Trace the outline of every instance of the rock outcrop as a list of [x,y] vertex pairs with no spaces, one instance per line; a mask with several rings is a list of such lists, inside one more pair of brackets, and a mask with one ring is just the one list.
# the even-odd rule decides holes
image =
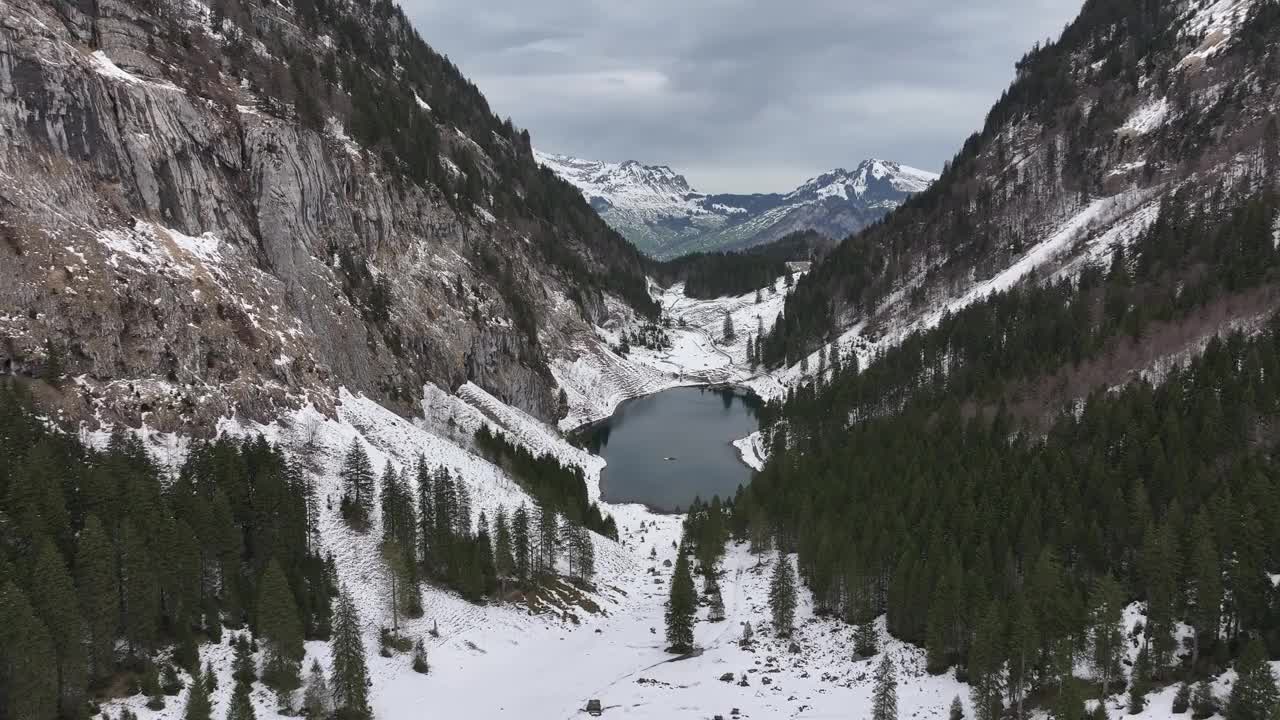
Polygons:
[[[358,146],[335,118],[311,130],[254,90],[181,53],[216,52],[217,42],[190,49],[173,42],[175,22],[155,18],[138,5],[104,0],[76,5],[36,0],[5,0],[0,13],[0,370],[62,388],[51,394],[71,420],[95,417],[163,428],[209,428],[217,417],[235,412],[266,420],[284,406],[331,404],[340,385],[409,412],[428,381],[450,389],[470,379],[502,400],[549,419],[559,411],[546,358],[568,350],[568,338],[585,331],[603,303],[598,293],[583,293],[530,242],[528,227],[479,207],[472,213],[459,210],[442,189],[389,171],[386,159]],[[592,261],[567,228],[564,251],[584,265]]]

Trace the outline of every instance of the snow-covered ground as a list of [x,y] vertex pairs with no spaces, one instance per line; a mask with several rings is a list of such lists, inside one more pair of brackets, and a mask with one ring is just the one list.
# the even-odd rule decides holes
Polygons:
[[[755,291],[738,296],[701,300],[685,297],[683,283],[665,289],[652,285],[651,292],[670,321],[671,348],[655,350],[633,345],[625,358],[601,346],[600,341],[617,346],[624,332],[636,330],[640,325],[628,309],[618,304],[613,307],[615,320],[610,326],[597,329],[597,337],[579,347],[576,360],[556,360],[552,365],[553,374],[569,396],[570,413],[560,423],[561,429],[570,430],[610,416],[621,401],[678,386],[727,384],[748,388],[766,400],[778,396],[787,387],[773,374],[750,366],[747,357],[747,339],[770,329],[783,309],[788,288],[780,276],[770,288],[763,288],[757,305]],[[730,315],[736,336],[731,342],[724,338],[725,315]],[[795,263],[795,279],[807,271],[807,263]]]
[[[750,555],[742,545],[731,546],[721,568],[727,620],[709,623],[703,607],[695,634],[701,655],[676,662],[664,649],[664,605],[682,516],[656,515],[639,505],[603,505],[618,521],[620,543],[597,537],[596,611],[570,604],[537,615],[515,605],[475,606],[438,587],[423,588],[425,617],[401,622],[405,633],[425,641],[433,670],[426,676],[414,673],[407,653],[385,659],[377,654],[377,630],[390,622],[385,569],[376,548],[378,533],[356,534],[341,521],[336,510],[340,461],[353,440],[364,443],[375,466],[410,467],[421,454],[429,464],[457,469],[470,490],[476,514],[531,501],[503,471],[470,452],[466,439],[482,421],[499,426],[516,442],[585,467],[592,497],[597,497],[601,459],[569,445],[552,429],[469,384],[453,396],[431,387],[424,394],[424,416],[414,422],[398,416],[365,397],[342,392],[336,417],[329,418],[308,407],[271,426],[224,420],[219,431],[236,435],[260,433],[294,452],[303,453],[312,470],[322,509],[319,524],[323,548],[334,555],[340,580],[354,596],[363,621],[377,717],[503,718],[517,712],[529,718],[575,718],[590,698],[601,698],[610,716],[643,718],[706,717],[739,708],[745,717],[841,717],[870,701],[869,664],[852,659],[849,627],[813,618],[807,597],[800,600],[796,655],[768,628],[767,587],[774,557]],[[940,715],[961,687],[949,675],[904,685],[900,702],[907,711]],[[219,677],[214,716],[224,714],[232,688],[230,648],[224,643],[201,648],[201,663],[212,662]],[[159,711],[146,710],[141,696],[109,703],[105,709],[114,716],[126,704],[144,720],[181,717],[186,691]],[[922,653],[887,640],[886,646],[909,677],[921,674]],[[253,694],[259,718],[281,718],[273,696],[260,687]],[[146,438],[171,456],[186,450],[172,435]],[[330,661],[326,643],[307,643],[308,660]],[[744,621],[753,625],[757,642],[747,650],[738,645]],[[732,671],[735,683],[718,680]],[[438,623],[440,637],[428,633]],[[735,682],[745,673],[747,686]],[[95,433],[86,439],[106,441]]]
[[[620,543],[596,537],[597,576],[590,603],[554,602],[539,614],[515,605],[475,606],[435,586],[423,588],[424,618],[402,621],[403,632],[426,643],[432,670],[427,676],[414,673],[408,653],[383,659],[377,652],[378,628],[390,623],[386,572],[376,548],[378,530],[362,535],[349,530],[336,513],[339,463],[353,440],[364,443],[375,466],[410,467],[421,454],[429,464],[456,468],[470,491],[475,515],[532,501],[509,476],[471,451],[469,439],[482,422],[493,424],[519,444],[584,467],[591,498],[599,498],[599,477],[605,461],[567,443],[559,432],[468,383],[453,394],[428,386],[424,391],[421,416],[410,421],[364,397],[342,392],[334,418],[308,407],[265,427],[226,419],[219,430],[236,435],[261,433],[297,453],[311,447],[308,458],[321,503],[320,534],[325,550],[334,554],[340,580],[356,598],[363,624],[377,718],[578,718],[589,699],[600,699],[608,717],[657,718],[732,716],[734,708],[745,718],[853,718],[869,716],[874,662],[852,656],[852,628],[834,620],[814,617],[808,593],[800,591],[794,654],[770,626],[767,597],[775,555],[751,555],[743,545],[731,545],[720,568],[726,620],[712,624],[701,607],[695,637],[701,653],[680,661],[665,652],[664,614],[673,558],[683,516],[656,515],[642,506],[601,504],[618,522]],[[766,328],[781,307],[785,287],[755,303],[753,294],[710,301],[689,301],[674,288],[661,294],[664,309],[687,326],[673,330],[673,348],[666,352],[636,351],[615,366],[633,373],[647,391],[696,382],[732,382],[747,385],[766,395],[782,388],[778,377],[753,374],[745,364],[745,341],[759,313]],[[887,637],[880,620],[881,647],[898,666],[900,717],[943,718],[953,697],[960,696],[970,718],[968,689],[949,672],[936,677],[924,673],[924,652]],[[224,643],[201,648],[201,662],[212,662],[221,680],[214,701],[215,718],[224,715],[232,688],[230,648]],[[181,718],[186,691],[160,711],[148,711],[140,696],[112,703],[105,708],[114,718],[126,704],[143,720]],[[608,411],[624,388],[589,396],[587,382],[572,386],[579,418]],[[146,438],[168,467],[175,467],[187,447],[180,437],[151,435]],[[1155,693],[1139,720],[1171,718],[1172,688]],[[260,687],[253,693],[259,719],[282,718],[272,694]],[[758,466],[764,449],[759,432],[737,443],[748,463]],[[720,338],[725,311],[731,314],[740,339],[727,345]],[[330,662],[327,643],[309,642],[306,661]],[[1113,720],[1127,715],[1120,698],[1110,698],[1106,705]],[[746,622],[755,630],[755,645],[745,649],[738,642]],[[1131,624],[1140,618],[1136,606],[1126,615]],[[104,443],[105,433],[92,433],[85,438]],[[1226,694],[1230,675],[1219,680],[1221,694]]]

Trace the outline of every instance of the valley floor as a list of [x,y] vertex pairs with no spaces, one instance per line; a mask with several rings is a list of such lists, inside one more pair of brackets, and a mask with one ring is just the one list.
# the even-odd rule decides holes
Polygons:
[[[377,655],[378,628],[391,624],[385,571],[377,550],[377,531],[358,535],[339,520],[335,506],[341,490],[337,472],[343,454],[356,437],[365,442],[374,465],[410,466],[421,453],[429,464],[457,468],[469,487],[476,513],[515,507],[530,500],[512,478],[471,451],[471,436],[485,422],[536,453],[548,452],[584,468],[590,497],[598,501],[602,459],[570,445],[558,432],[468,383],[453,395],[429,386],[423,394],[423,416],[410,422],[363,397],[342,393],[336,417],[328,418],[309,408],[269,427],[224,421],[222,432],[263,435],[295,452],[305,452],[323,505],[319,524],[322,543],[335,557],[340,579],[354,595],[364,624],[376,717],[382,720],[446,718],[555,720],[582,717],[589,699],[600,699],[606,716],[654,719],[732,717],[735,708],[743,718],[869,718],[874,661],[853,658],[852,627],[814,615],[808,593],[801,591],[795,632],[796,654],[770,627],[767,591],[775,554],[751,555],[743,545],[731,545],[719,569],[727,619],[712,624],[701,607],[694,637],[701,651],[683,660],[665,652],[665,605],[682,516],[657,515],[638,505],[601,505],[618,523],[620,543],[596,537],[596,590],[584,599],[549,592],[535,612],[519,604],[475,606],[446,590],[424,587],[425,617],[402,622],[403,634],[424,639],[432,668],[427,676],[412,671],[410,654]],[[598,349],[555,370],[571,392],[571,427],[606,415],[623,399],[677,385],[716,382],[746,385],[767,398],[783,388],[778,377],[753,373],[746,363],[745,338],[760,315],[766,326],[781,308],[784,287],[755,303],[753,295],[709,301],[688,301],[674,288],[662,294],[662,303],[677,325],[669,351],[634,350],[626,360]],[[923,651],[889,638],[880,625],[881,650],[893,657],[899,676],[899,718],[945,718],[952,699],[958,695],[972,718],[967,688],[951,673],[927,676]],[[212,661],[220,677],[213,717],[224,717],[232,689],[230,648],[225,643],[201,648],[201,662]],[[186,697],[171,698],[164,711],[148,711],[141,696],[112,703],[105,709],[115,718],[126,704],[143,720],[180,719]],[[1152,694],[1139,720],[1171,717],[1172,687]],[[258,719],[281,718],[274,697],[258,685],[254,695]],[[170,464],[182,456],[183,443],[153,434],[147,438]],[[737,443],[750,465],[762,462],[758,435]],[[728,311],[740,333],[737,342],[724,343],[719,330]],[[328,664],[328,644],[311,642],[306,659]],[[1113,720],[1127,716],[1118,696],[1107,702]],[[752,648],[739,645],[745,622],[756,632]],[[1127,614],[1131,624],[1141,619],[1136,606]],[[600,331],[614,341],[620,327]],[[1231,675],[1218,680],[1224,697]]]

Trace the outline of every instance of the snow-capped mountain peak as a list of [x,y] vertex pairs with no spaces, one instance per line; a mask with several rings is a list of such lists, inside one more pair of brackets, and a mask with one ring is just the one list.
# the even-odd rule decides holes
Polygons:
[[811,179],[790,192],[737,195],[708,195],[691,188],[684,176],[666,165],[648,165],[632,160],[614,163],[588,160],[534,150],[539,162],[579,189],[591,205],[612,226],[643,251],[659,257],[669,257],[693,251],[740,248],[768,242],[798,230],[816,230],[838,239],[863,227],[899,205],[909,195],[926,189],[938,175],[887,160],[867,159],[851,171],[840,167]]
[[922,191],[938,178],[937,174],[893,162],[873,158],[863,161],[852,172],[841,167],[811,179],[786,196],[788,200],[809,201],[830,197],[836,197],[848,200],[861,200],[869,206],[890,209],[899,205],[904,196]]
[[633,160],[616,163],[580,159],[569,156],[534,151],[539,162],[579,189],[598,212],[608,207],[619,207],[638,212],[661,211],[678,208],[692,212],[699,211],[699,206],[693,201],[704,197],[692,189],[684,177],[665,165],[649,166]]

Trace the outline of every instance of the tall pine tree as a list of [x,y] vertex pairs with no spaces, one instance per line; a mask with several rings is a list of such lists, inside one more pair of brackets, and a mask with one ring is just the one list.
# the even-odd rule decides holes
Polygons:
[[696,592],[692,578],[687,554],[681,549],[677,554],[666,611],[666,637],[669,644],[669,652],[683,654],[693,651],[693,624],[697,601]]
[[340,470],[340,476],[343,482],[343,493],[341,508],[343,516],[352,526],[362,530],[367,528],[370,514],[374,500],[374,472],[371,462],[360,438],[354,438]]
[[794,574],[789,557],[785,552],[779,552],[770,586],[769,600],[775,633],[780,637],[790,637],[793,629],[796,604],[796,592]]
[[87,679],[83,641],[85,633],[74,585],[60,551],[49,541],[44,541],[41,545],[32,576],[31,587],[32,596],[39,599],[35,607],[38,615],[51,634],[57,659],[54,671],[58,687],[60,708],[63,715],[70,717],[77,713],[83,700]]
[[46,720],[58,716],[58,690],[57,677],[49,669],[56,667],[57,657],[48,630],[37,616],[26,596],[12,580],[0,579],[0,683],[6,688],[0,699],[3,704],[5,717],[15,720]]
[[873,704],[871,720],[897,720],[897,682],[895,669],[889,654],[884,653],[875,673],[873,695],[872,700]]
[[278,562],[273,558],[268,564],[259,586],[257,609],[258,633],[263,643],[263,664],[262,677],[265,683],[276,692],[283,706],[290,707],[292,694],[300,687],[300,674],[301,662],[304,656],[304,637],[302,624],[299,619],[294,595]]
[[76,557],[76,582],[81,614],[85,622],[87,666],[89,679],[105,678],[114,670],[114,645],[119,626],[120,603],[117,582],[113,547],[97,515],[89,515],[79,536]]
[[330,685],[336,712],[340,718],[347,720],[364,720],[372,716],[369,704],[368,674],[359,616],[349,593],[343,586],[339,592],[337,608],[335,612],[332,645],[333,662]]
[[1277,690],[1276,680],[1270,668],[1262,642],[1254,637],[1247,644],[1236,665],[1238,679],[1232,688],[1225,713],[1226,720],[1265,720],[1271,717],[1280,701],[1280,694]]

